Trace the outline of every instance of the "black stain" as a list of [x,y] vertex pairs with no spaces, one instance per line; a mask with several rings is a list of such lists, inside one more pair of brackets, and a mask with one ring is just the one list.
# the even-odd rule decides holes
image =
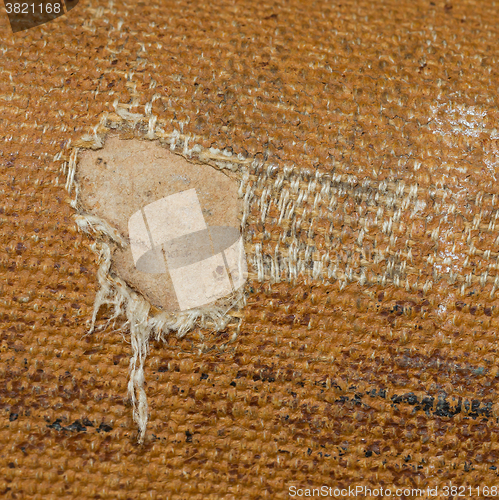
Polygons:
[[98,428],[97,431],[99,432],[103,431],[104,432],[110,432],[112,429],[113,428],[109,425],[102,423],[101,423]]

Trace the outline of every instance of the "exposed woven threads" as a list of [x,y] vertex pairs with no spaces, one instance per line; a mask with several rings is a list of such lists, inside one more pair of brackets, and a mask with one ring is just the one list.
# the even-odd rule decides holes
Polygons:
[[[474,197],[459,196],[459,202],[451,189],[440,189],[430,193],[418,191],[418,184],[406,187],[403,183],[372,182],[368,180],[361,182],[354,177],[344,182],[333,175],[289,170],[278,174],[273,167],[257,169],[249,175],[246,187],[244,220],[248,221],[251,238],[248,254],[253,257],[255,276],[258,280],[270,279],[276,282],[283,280],[295,281],[300,277],[324,280],[356,281],[363,285],[392,283],[410,290],[428,291],[434,281],[444,279],[449,283],[460,287],[460,292],[463,296],[469,287],[487,288],[492,298],[499,285],[497,270],[499,253],[490,249],[496,248],[499,242],[496,225],[499,214],[496,195],[480,192]],[[456,211],[457,203],[463,203],[469,208],[465,214]]]

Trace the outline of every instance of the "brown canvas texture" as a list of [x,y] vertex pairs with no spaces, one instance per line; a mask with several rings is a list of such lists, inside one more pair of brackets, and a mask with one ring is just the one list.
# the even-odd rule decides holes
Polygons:
[[[458,498],[446,486],[463,486],[466,498],[498,497],[499,428],[497,338],[499,322],[499,184],[498,70],[499,12],[493,1],[269,2],[246,0],[214,2],[167,1],[143,2],[81,0],[68,14],[37,28],[12,34],[5,13],[0,17],[0,496],[9,499],[283,499],[322,487],[391,488],[391,498],[417,498],[406,489],[424,489],[419,498]],[[249,276],[244,289],[246,301],[223,330],[195,327],[183,336],[172,333],[163,341],[151,339],[145,367],[149,422],[141,444],[127,391],[131,350],[129,333],[110,308],[100,308],[95,332],[88,334],[100,282],[96,237],[78,229],[65,169],[78,149],[93,147],[113,131],[126,140],[171,140],[173,153],[185,156],[194,144],[201,150],[195,161],[216,166],[230,156],[240,178],[245,205],[242,221]],[[438,488],[438,496],[430,496],[427,487]]]

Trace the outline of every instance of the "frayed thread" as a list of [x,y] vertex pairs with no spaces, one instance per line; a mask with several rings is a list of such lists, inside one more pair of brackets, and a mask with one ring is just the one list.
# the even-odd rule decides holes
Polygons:
[[[99,265],[97,276],[100,287],[96,295],[89,333],[94,332],[98,313],[102,307],[109,306],[114,313],[101,328],[105,328],[120,318],[127,318],[120,328],[129,328],[132,353],[129,368],[128,394],[133,406],[133,417],[139,428],[139,442],[143,442],[145,435],[148,418],[148,410],[147,397],[144,388],[144,364],[149,351],[149,342],[151,338],[164,341],[169,333],[176,332],[177,338],[182,338],[195,327],[208,328],[213,331],[223,331],[233,318],[227,313],[232,309],[245,307],[245,296],[242,290],[213,305],[176,313],[161,312],[156,314],[151,313],[151,305],[141,295],[135,292],[120,278],[110,273],[112,249],[108,243],[101,241],[92,245],[93,250],[99,254]],[[82,228],[89,227],[82,225],[78,226]]]
[[[111,316],[101,328],[105,330],[111,323],[114,327],[117,321],[125,318],[118,330],[129,329],[132,352],[129,367],[128,395],[132,403],[134,420],[138,427],[138,441],[142,443],[145,437],[148,418],[148,404],[144,385],[145,379],[144,366],[149,350],[149,342],[151,338],[164,341],[169,333],[175,332],[177,337],[181,338],[196,327],[207,328],[215,332],[224,330],[230,322],[237,318],[229,313],[232,309],[239,309],[245,306],[245,295],[242,289],[212,305],[176,313],[151,313],[151,304],[111,271],[113,245],[127,249],[128,243],[117,230],[104,220],[96,216],[85,212],[78,200],[79,188],[76,178],[78,153],[80,149],[98,149],[103,146],[106,133],[110,131],[107,127],[107,114],[91,134],[83,136],[79,142],[79,147],[74,147],[68,160],[62,164],[63,173],[66,174],[66,190],[74,195],[70,203],[76,211],[75,221],[79,229],[86,234],[93,235],[97,240],[90,246],[98,256],[99,267],[97,273],[99,288],[96,294],[88,335],[96,330],[97,315],[102,307],[108,306],[112,312]],[[188,138],[176,130],[170,134],[151,134],[151,130],[155,131],[156,119],[149,123],[147,139],[159,139],[170,146],[171,150],[176,150],[178,144],[183,144],[182,153],[186,156],[197,155],[203,151],[197,146],[188,149]],[[231,154],[224,151],[211,150],[202,158],[216,168],[237,171],[245,161],[241,159],[235,163],[231,163]],[[128,111],[117,106],[116,111],[120,117],[135,126],[142,116]]]

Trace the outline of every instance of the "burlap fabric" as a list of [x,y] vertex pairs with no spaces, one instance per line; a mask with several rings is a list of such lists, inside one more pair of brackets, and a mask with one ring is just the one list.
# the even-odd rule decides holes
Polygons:
[[[441,499],[449,483],[471,487],[474,499],[497,496],[475,488],[497,486],[498,430],[496,345],[498,314],[497,83],[498,11],[493,2],[218,2],[81,2],[67,17],[13,36],[3,15],[0,69],[1,148],[0,257],[1,376],[0,493],[6,498],[214,498],[289,498],[289,488],[368,486],[397,489],[438,486]],[[61,168],[77,144],[94,139],[107,124],[123,120],[136,136],[161,123],[167,134],[177,133],[206,149],[226,150],[253,163],[244,185],[247,193],[246,236],[250,267],[246,306],[221,334],[196,329],[180,340],[172,334],[165,343],[153,343],[146,365],[150,418],[145,443],[139,446],[126,391],[130,351],[127,334],[111,327],[86,336],[98,285],[94,239],[78,230]],[[103,326],[111,311],[103,310],[97,321]]]

